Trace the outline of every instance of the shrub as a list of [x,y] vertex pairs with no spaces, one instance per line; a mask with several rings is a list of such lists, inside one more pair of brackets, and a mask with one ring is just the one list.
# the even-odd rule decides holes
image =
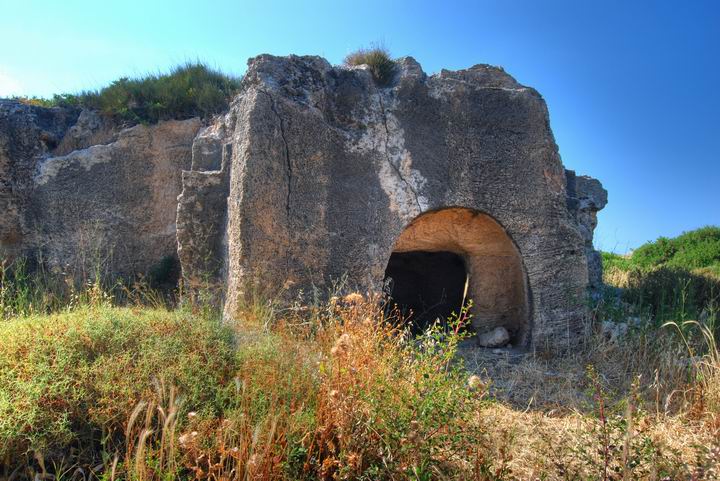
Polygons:
[[154,379],[177,387],[183,394],[186,406],[204,410],[209,415],[216,415],[219,408],[217,396],[232,378],[233,368],[232,338],[215,320],[194,318],[184,311],[170,312],[164,310],[115,308],[105,306],[96,308],[87,307],[61,314],[14,319],[0,322],[0,459],[23,459],[25,454],[40,453],[52,459],[52,452],[66,452],[71,445],[82,451],[96,452],[102,433],[107,445],[103,447],[111,454],[122,442],[121,435],[130,412],[142,399],[155,399]]
[[388,85],[393,78],[395,72],[396,66],[395,62],[391,58],[389,52],[383,47],[373,47],[368,49],[361,49],[348,55],[344,61],[345,65],[351,66],[368,65],[375,81],[380,85]]
[[255,337],[240,349],[236,395],[224,418],[208,422],[198,418],[184,431],[184,460],[196,472],[217,479],[236,476],[240,479],[295,479],[418,479],[436,472],[450,479],[468,474],[468,467],[457,461],[466,455],[467,446],[476,446],[479,432],[471,425],[481,404],[484,387],[479,381],[470,390],[466,383],[467,375],[459,364],[452,364],[457,338],[447,337],[438,330],[430,331],[422,339],[410,339],[385,322],[383,311],[375,300],[346,307],[331,305],[324,313],[316,312],[307,318],[277,320],[272,332]]
[[667,266],[688,269],[693,269],[709,267],[720,264],[720,227],[708,226],[691,231],[686,232],[675,238],[671,239],[661,237],[654,242],[649,242],[634,250],[631,256],[632,264],[644,268],[660,266]]
[[675,238],[661,237],[654,242],[647,243],[635,250],[628,257],[610,253],[603,253],[604,280],[607,284],[623,288],[622,295],[623,299],[650,313],[659,322],[670,320],[683,321],[690,318],[708,317],[708,312],[715,312],[720,298],[720,227],[709,226],[687,232]]
[[683,321],[692,318],[698,319],[707,308],[717,304],[720,299],[720,281],[712,276],[704,275],[684,269],[672,267],[655,267],[644,269],[635,267],[625,271],[616,272],[614,277],[616,286],[624,288],[623,298],[627,301],[647,309],[658,321],[673,320]]
[[230,99],[239,88],[240,79],[215,70],[200,62],[193,62],[175,67],[169,73],[154,75],[133,79],[124,77],[97,91],[88,91],[77,94],[64,94],[56,95],[51,99],[32,98],[19,100],[35,105],[77,107],[93,109],[119,120],[134,123],[155,123],[161,120],[190,118],[198,116],[205,117],[218,113],[226,109]]

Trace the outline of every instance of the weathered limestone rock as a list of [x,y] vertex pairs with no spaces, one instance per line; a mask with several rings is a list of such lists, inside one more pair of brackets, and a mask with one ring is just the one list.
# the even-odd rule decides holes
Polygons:
[[[399,60],[396,78],[386,87],[377,86],[367,68],[333,67],[320,57],[276,57],[265,55],[252,59],[241,89],[228,113],[198,137],[194,150],[193,171],[185,174],[177,225],[194,226],[179,230],[180,251],[202,252],[223,268],[210,269],[218,283],[228,285],[224,312],[231,318],[246,297],[260,290],[272,295],[291,297],[329,288],[338,278],[361,292],[383,290],[390,257],[408,252],[447,253],[462,257],[467,277],[464,295],[473,299],[473,326],[477,332],[506,328],[514,345],[561,348],[570,345],[581,331],[588,286],[595,277],[589,270],[594,213],[604,205],[600,186],[588,178],[573,179],[572,190],[550,129],[546,105],[537,91],[519,84],[501,69],[485,65],[427,76],[411,57]],[[209,271],[195,254],[182,255],[184,277],[198,280]],[[211,211],[209,243],[200,246],[188,232],[205,230],[202,213]],[[418,288],[431,290],[445,279],[429,273]],[[210,199],[227,194],[227,211],[221,216],[222,199]]]
[[190,165],[192,140],[200,127],[199,118],[185,121],[166,121],[153,126],[138,125],[121,131],[116,141],[109,144],[96,145],[62,156],[44,158],[39,162],[35,176],[30,218],[38,237],[37,247],[50,265],[70,269],[91,269],[101,266],[110,274],[128,276],[146,272],[166,256],[175,256],[177,251],[176,228],[177,198],[181,189],[181,171]]
[[478,345],[482,347],[491,348],[496,348],[506,346],[510,340],[510,333],[503,327],[497,327],[490,331],[478,334]]
[[192,289],[206,289],[222,293],[226,253],[225,236],[229,174],[230,144],[223,144],[224,129],[217,125],[201,130],[193,144],[191,170],[182,171],[182,194],[178,197],[177,216],[177,231],[178,253],[188,287]]
[[0,99],[0,254],[11,259],[23,253],[26,249],[31,234],[25,215],[27,211],[35,166],[35,159],[47,155],[61,142],[66,132],[77,120],[80,111],[55,108],[51,109],[27,105],[13,101]]
[[566,170],[568,207],[578,223],[578,229],[585,242],[585,251],[588,263],[589,286],[593,295],[597,295],[598,291],[602,285],[602,260],[599,252],[594,249],[593,242],[593,234],[597,224],[597,212],[604,208],[607,203],[607,192],[598,180],[585,176],[576,176],[574,171]]
[[139,125],[123,129],[91,112],[33,107],[10,101],[0,101],[0,201],[5,208],[0,216],[0,252],[6,257],[23,255],[42,262],[53,271],[84,279],[95,275],[97,269],[112,276],[129,276],[146,273],[166,256],[177,256],[176,232],[177,198],[181,190],[181,172],[190,167],[192,141],[201,126],[199,119],[163,122],[152,126]]

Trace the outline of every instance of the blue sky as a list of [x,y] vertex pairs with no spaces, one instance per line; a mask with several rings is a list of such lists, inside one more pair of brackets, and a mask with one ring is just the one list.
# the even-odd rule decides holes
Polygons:
[[116,1],[0,0],[0,96],[14,94],[43,96],[100,87],[118,77],[154,72],[189,59],[204,59],[212,65],[237,74],[244,72],[247,58],[261,53],[322,55],[337,64],[354,48],[381,41],[397,56],[413,55],[427,72],[468,67],[479,62],[501,65],[521,82],[539,89],[549,105],[552,126],[566,167],[599,178],[609,191],[610,203],[599,217],[596,244],[599,248],[622,252],[662,235],[669,236],[708,224],[720,224],[720,1],[704,1],[526,0],[409,2],[373,1],[172,1],[130,0]]

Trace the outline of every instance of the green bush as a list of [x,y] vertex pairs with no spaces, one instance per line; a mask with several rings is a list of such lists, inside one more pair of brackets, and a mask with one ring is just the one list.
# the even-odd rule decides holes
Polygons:
[[[164,310],[99,307],[88,307],[61,314],[12,319],[0,323],[0,459],[20,459],[24,454],[61,452],[72,446],[85,450],[97,450],[101,433],[109,443],[123,430],[129,414],[141,400],[153,399],[158,396],[152,380],[161,380],[167,385],[177,386],[183,396],[185,408],[216,415],[220,407],[221,386],[230,383],[234,373],[234,355],[232,337],[217,321],[195,317],[184,311],[169,312]],[[113,446],[104,446],[111,453]]]
[[695,269],[720,265],[720,227],[708,226],[699,229],[687,232],[673,239],[661,237],[654,242],[646,243],[633,252],[631,258],[632,264],[644,268],[662,266],[667,266],[688,269]]
[[700,318],[710,312],[715,312],[720,301],[720,227],[709,226],[687,232],[675,238],[661,237],[654,242],[646,243],[627,256],[603,252],[604,281],[608,284],[623,288],[622,295],[623,299],[649,312],[657,321],[674,320],[682,321],[691,318]]
[[56,95],[51,99],[19,99],[34,105],[79,107],[97,110],[108,116],[124,121],[135,123],[155,123],[161,120],[190,118],[198,116],[205,117],[218,113],[226,109],[230,99],[239,88],[240,79],[210,68],[202,63],[197,62],[176,66],[168,74],[151,75],[133,79],[124,77],[97,91],[88,91],[77,94],[66,94]]
[[616,268],[626,270],[631,267],[631,262],[629,257],[609,252],[602,252],[602,265],[605,270]]
[[375,47],[368,49],[360,49],[350,54],[345,58],[344,63],[349,66],[368,65],[375,80],[379,85],[385,85],[389,84],[393,77],[395,72],[396,66],[395,62],[391,58],[389,52],[383,47]]
[[684,269],[672,267],[654,267],[646,269],[633,268],[628,271],[625,283],[624,299],[634,304],[647,307],[652,315],[660,321],[671,320],[683,321],[691,318],[696,319],[702,316],[705,309],[717,304],[720,299],[720,280]]

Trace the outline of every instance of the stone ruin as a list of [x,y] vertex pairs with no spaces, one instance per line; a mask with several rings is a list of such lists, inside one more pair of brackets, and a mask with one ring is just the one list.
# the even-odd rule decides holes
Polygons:
[[0,101],[0,247],[6,259],[24,255],[54,272],[89,271],[99,262],[111,275],[126,276],[148,272],[164,258],[178,258],[186,287],[222,286],[225,317],[233,318],[245,299],[259,290],[287,301],[327,290],[340,280],[358,292],[387,292],[419,327],[459,309],[464,299],[472,299],[472,328],[482,338],[501,329],[515,347],[563,349],[579,337],[587,314],[587,296],[601,285],[600,259],[592,244],[597,212],[605,206],[608,195],[597,180],[564,169],[549,124],[547,106],[536,90],[523,86],[500,68],[484,65],[427,76],[416,61],[408,57],[398,60],[394,79],[386,86],[378,86],[367,67],[337,67],[318,57],[262,55],[251,60],[241,88],[226,113],[203,124],[199,118],[123,128],[94,112],[32,106],[8,100]]

